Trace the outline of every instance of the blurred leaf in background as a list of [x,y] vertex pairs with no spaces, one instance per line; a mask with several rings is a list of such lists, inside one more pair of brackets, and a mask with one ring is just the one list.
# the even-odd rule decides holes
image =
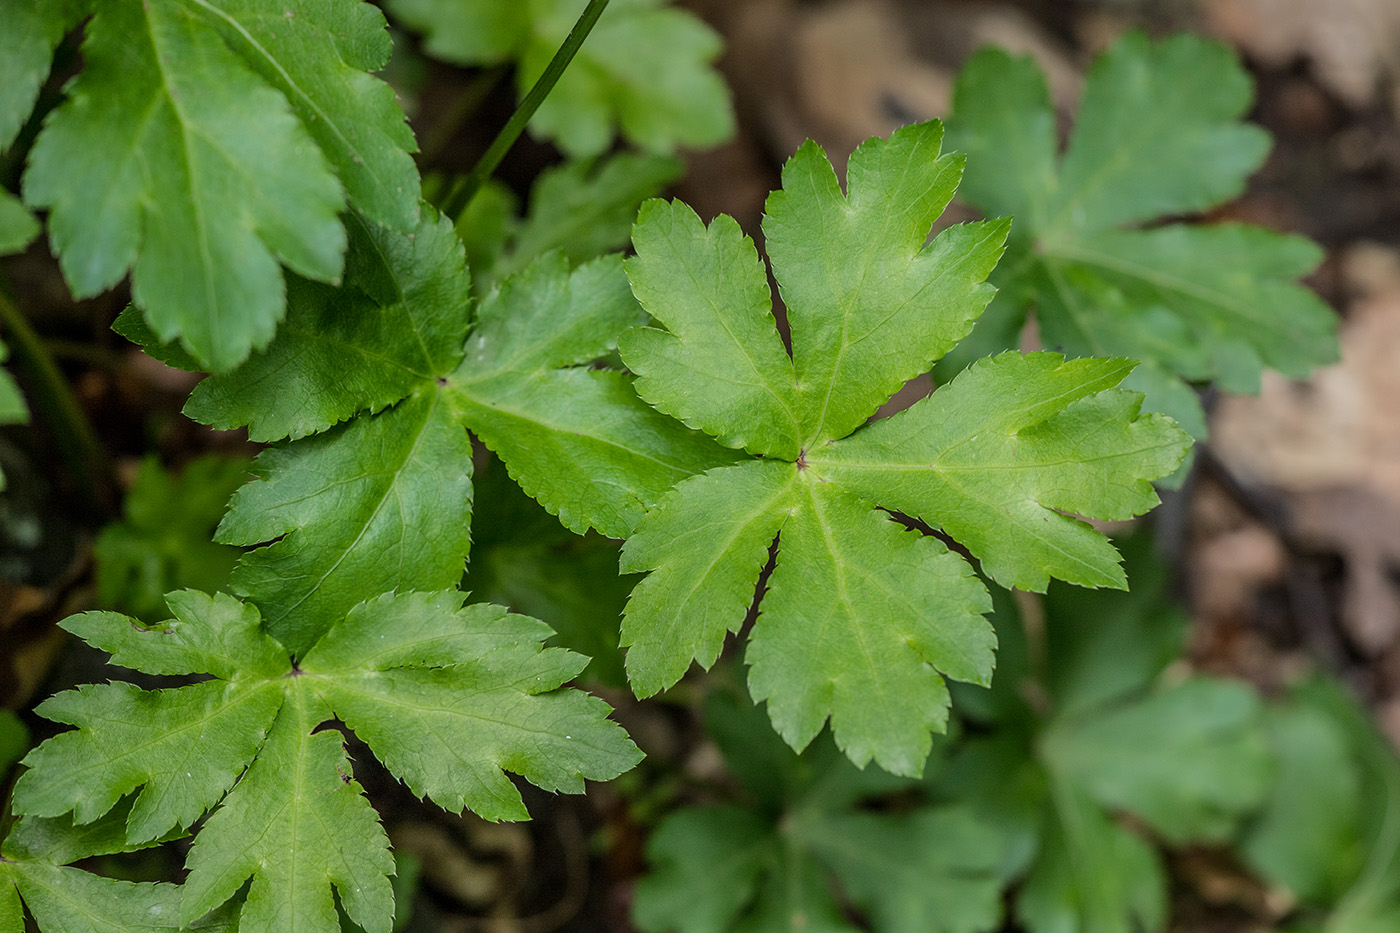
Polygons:
[[955,805],[865,808],[866,802],[917,789],[917,781],[893,776],[876,767],[856,768],[825,734],[799,757],[767,726],[765,714],[737,691],[710,694],[706,723],[742,790],[734,802],[683,809],[664,820],[647,846],[652,872],[637,885],[634,920],[642,930],[708,933],[786,930],[855,931],[841,905],[842,893],[870,918],[872,929],[894,933],[978,933],[999,927],[1007,837],[970,807]]
[[249,475],[249,460],[204,456],[190,462],[178,476],[167,470],[153,457],[144,460],[125,501],[123,518],[101,530],[95,545],[98,602],[104,607],[125,612],[150,623],[168,617],[164,593],[187,588],[211,592],[225,589],[242,549],[212,542],[212,533],[222,518],[229,499]]

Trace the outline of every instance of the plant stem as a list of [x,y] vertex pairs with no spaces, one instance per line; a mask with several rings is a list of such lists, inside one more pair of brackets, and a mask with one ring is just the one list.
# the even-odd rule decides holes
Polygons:
[[90,422],[47,348],[8,294],[0,288],[0,320],[9,336],[15,357],[28,373],[34,401],[51,428],[56,442],[70,466],[83,494],[98,511],[106,512],[111,504],[112,483],[106,455]]
[[589,0],[588,4],[565,40],[533,87],[469,174],[455,184],[443,202],[442,212],[456,220],[517,140],[540,105],[553,88],[608,5],[609,0]]

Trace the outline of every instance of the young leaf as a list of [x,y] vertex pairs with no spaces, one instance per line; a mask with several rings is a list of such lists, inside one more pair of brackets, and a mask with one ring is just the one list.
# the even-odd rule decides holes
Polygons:
[[164,594],[176,589],[191,588],[211,591],[226,587],[240,552],[210,540],[230,498],[246,478],[251,464],[246,460],[209,456],[190,461],[178,478],[163,469],[155,458],[145,459],[125,500],[123,520],[104,527],[93,544],[99,604],[153,622],[165,612]]
[[[409,785],[455,808],[474,806],[494,820],[528,815],[503,770],[518,772],[551,790],[581,791],[584,779],[610,779],[641,758],[619,727],[607,721],[606,704],[559,688],[585,661],[560,649],[541,650],[538,643],[549,631],[539,623],[484,606],[461,609],[461,593],[388,595],[353,609],[295,670],[288,651],[266,634],[253,605],[186,591],[169,597],[175,619],[151,630],[114,613],[89,613],[68,619],[63,625],[111,653],[115,662],[156,674],[205,673],[213,680],[151,693],[121,683],[70,691],[46,701],[39,712],[78,726],[32,751],[14,797],[16,811],[35,815],[72,813],[81,823],[119,815],[125,845],[161,840],[213,810],[194,841],[178,915],[189,924],[222,907],[252,878],[240,921],[244,929],[339,930],[332,891],[356,925],[388,933],[393,917],[388,841],[354,779],[341,734],[317,728],[334,718],[352,725]],[[426,745],[416,741],[425,731],[440,740]],[[129,809],[120,800],[137,790]]]
[[1100,534],[1065,513],[1125,519],[1156,504],[1149,481],[1175,470],[1189,441],[1167,418],[1138,415],[1139,395],[1113,389],[1133,367],[1127,360],[1064,361],[1058,354],[1007,355],[987,361],[900,415],[860,427],[885,400],[965,336],[993,292],[982,282],[997,260],[1007,226],[1000,221],[954,226],[926,243],[929,229],[956,189],[962,158],[939,155],[942,128],[931,122],[865,144],[852,156],[845,195],[819,147],[805,145],[784,169],[785,190],[771,195],[764,227],[792,329],[792,357],[782,351],[757,253],[728,218],[706,227],[684,206],[647,205],[633,234],[638,254],[627,266],[637,296],[660,328],[638,328],[624,335],[619,347],[642,396],[662,411],[761,458],[687,480],[642,519],[623,551],[622,570],[652,572],[629,601],[622,633],[633,687],[643,696],[675,683],[693,659],[708,667],[744,616],[775,536],[777,562],[749,645],[750,687],[793,748],[805,747],[829,717],[837,742],[857,764],[872,760],[899,774],[918,774],[930,746],[929,731],[944,728],[948,701],[943,676],[984,684],[990,676],[994,638],[980,615],[991,606],[967,564],[935,540],[899,530],[876,506],[914,515],[967,546],[994,580],[1041,590],[1052,576],[1094,586],[1124,586],[1115,551]]
[[[554,141],[570,156],[593,156],[608,148],[616,129],[645,149],[668,151],[680,146],[701,147],[718,144],[734,131],[726,86],[710,65],[720,52],[719,38],[693,15],[667,6],[663,0],[617,0],[604,12],[584,46],[534,116],[532,131]],[[508,5],[482,0],[391,0],[389,11],[411,28],[425,32],[425,46],[430,54],[458,64],[473,65],[518,58],[517,81],[522,96],[536,82],[583,10],[586,0],[522,0]]]
[[1031,62],[992,49],[977,54],[958,78],[949,143],[968,154],[969,167],[961,195],[990,214],[1013,213],[1017,219],[1008,261],[992,279],[1009,297],[980,341],[982,353],[1015,345],[1020,322],[1033,306],[1042,342],[1073,356],[1124,356],[1145,361],[1128,385],[1148,392],[1147,409],[1171,414],[1198,436],[1205,436],[1204,417],[1188,383],[1215,381],[1232,391],[1255,391],[1265,366],[1297,378],[1336,358],[1335,316],[1315,295],[1294,283],[1320,261],[1320,250],[1305,240],[1245,225],[1198,226],[1175,223],[1137,229],[1182,214],[1205,210],[1239,194],[1268,151],[1268,135],[1239,121],[1252,97],[1248,76],[1223,45],[1184,35],[1154,45],[1141,33],[1130,33],[1100,56],[1089,73],[1074,133],[1063,156],[1057,153],[1054,114],[1043,77]]

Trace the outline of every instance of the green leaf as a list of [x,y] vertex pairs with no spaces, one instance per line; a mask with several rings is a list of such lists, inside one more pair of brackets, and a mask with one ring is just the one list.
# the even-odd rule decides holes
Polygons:
[[116,0],[102,4],[89,22],[83,52],[86,68],[68,88],[69,99],[49,116],[31,152],[24,183],[24,197],[32,206],[50,209],[48,228],[66,278],[76,297],[92,296],[114,285],[132,268],[132,296],[161,340],[179,339],[214,370],[227,370],[270,339],[285,306],[279,261],[305,276],[330,281],[341,275],[345,234],[336,215],[344,201],[332,170],[281,94],[264,83],[209,28],[198,12],[173,0]]
[[226,586],[240,552],[210,540],[228,501],[249,473],[250,461],[207,456],[191,461],[177,477],[163,469],[155,458],[145,459],[125,500],[123,520],[103,527],[94,545],[99,604],[153,622],[165,612],[164,593],[185,588],[213,591]]
[[1279,773],[1266,808],[1244,837],[1243,850],[1247,862],[1270,883],[1282,884],[1307,902],[1333,908],[1320,928],[1327,933],[1382,933],[1400,918],[1400,786],[1400,761],[1392,744],[1379,732],[1367,710],[1339,684],[1317,677],[1299,684],[1287,705],[1271,713],[1272,738],[1279,761]]
[[934,539],[900,531],[877,507],[914,515],[968,547],[994,580],[1042,590],[1052,576],[1096,586],[1124,586],[1116,552],[1100,534],[1066,512],[1097,518],[1127,518],[1157,503],[1149,481],[1174,471],[1188,440],[1167,418],[1139,416],[1140,395],[1113,389],[1133,368],[1130,360],[1065,361],[1058,354],[1007,355],[984,362],[901,414],[863,426],[879,405],[966,334],[992,294],[982,282],[999,255],[1007,225],[997,222],[951,227],[928,242],[929,229],[955,189],[962,161],[941,155],[939,125],[926,123],[865,143],[852,158],[846,195],[819,147],[805,145],[783,170],[787,188],[770,196],[765,230],[792,331],[792,357],[782,353],[756,253],[727,218],[706,227],[686,208],[654,204],[644,208],[633,236],[639,254],[628,266],[636,293],[659,327],[631,330],[620,343],[623,360],[640,375],[636,389],[659,409],[764,459],[687,480],[643,518],[623,552],[622,570],[653,572],[635,589],[622,626],[629,678],[640,696],[678,681],[693,658],[707,668],[743,622],[775,536],[777,560],[749,645],[750,687],[786,740],[800,750],[830,718],[837,743],[857,764],[874,760],[899,774],[918,775],[930,747],[929,732],[947,725],[946,676],[986,684],[995,641],[981,614],[991,607],[966,563]]
[[11,710],[0,710],[0,779],[4,778],[13,764],[21,758],[30,747],[30,738],[28,730]]
[[0,255],[6,255],[22,251],[37,237],[41,229],[39,222],[13,194],[0,188]]
[[1137,933],[1164,929],[1166,921],[1165,874],[1156,851],[1130,831],[1114,823],[1080,792],[1061,787],[1054,795],[1054,810],[1047,817],[1047,831],[1030,872],[1016,899],[1016,914],[1031,933]]
[[1103,536],[1065,513],[1120,520],[1150,509],[1159,501],[1148,480],[1170,473],[1180,461],[1185,446],[1183,434],[1167,418],[1139,414],[1140,395],[1111,389],[1133,368],[1133,361],[1117,359],[1070,360],[1052,353],[1005,354],[979,362],[926,399],[807,459],[816,472],[882,505],[910,514],[948,532],[981,560],[984,571],[1003,586],[1043,591],[1052,576],[1082,585],[1127,588],[1117,554]]
[[[998,927],[1007,837],[966,806],[907,808],[913,785],[872,768],[861,772],[827,740],[814,745],[799,757],[763,727],[761,711],[724,693],[708,697],[706,722],[731,771],[757,799],[751,808],[729,805],[684,808],[664,819],[647,845],[651,871],[637,885],[634,920],[641,929],[693,931],[855,930],[845,919],[835,892],[864,911],[876,930],[898,933],[986,933]],[[891,792],[903,793],[905,811],[873,812],[863,802]]]
[[[531,189],[528,214],[517,222],[512,204],[500,212],[501,233],[495,247],[480,243],[471,265],[479,284],[503,280],[552,250],[560,250],[573,266],[626,246],[639,206],[681,175],[681,160],[671,156],[623,152],[598,159],[573,160],[543,171]],[[491,204],[501,205],[500,188],[482,190],[457,225],[471,251],[473,237]]]
[[447,391],[461,420],[504,461],[513,479],[570,529],[581,533],[590,526],[611,537],[626,537],[646,510],[679,481],[733,458],[705,437],[689,431],[640,402],[623,374],[579,367],[615,347],[617,333],[639,315],[616,257],[600,259],[569,273],[564,259],[555,253],[540,260],[484,300],[461,367],[448,379]]
[[866,502],[830,483],[807,481],[795,493],[762,613],[749,636],[750,691],[756,701],[766,701],[775,728],[795,749],[807,746],[829,716],[835,741],[858,767],[873,759],[890,773],[919,776],[931,747],[930,731],[946,731],[948,694],[941,675],[982,684],[989,683],[994,662],[995,637],[982,616],[992,606],[968,564],[935,538],[900,528]]
[[140,884],[97,876],[77,869],[36,862],[0,863],[0,922],[5,930],[20,933],[25,929],[15,893],[16,889],[41,930],[63,931],[67,933],[174,933],[182,928],[179,919],[180,887],[168,884]]
[[239,921],[242,929],[338,932],[332,885],[348,915],[368,933],[389,933],[395,904],[388,876],[394,867],[386,835],[352,774],[342,735],[334,731],[311,732],[332,713],[304,688],[293,689],[246,774],[202,828],[190,852],[180,918],[188,924],[224,903],[251,877],[252,881]]
[[1124,556],[1124,570],[1130,583],[1130,591],[1095,590],[1052,584],[1045,596],[1045,681],[1060,715],[1072,716],[1106,703],[1141,695],[1185,649],[1190,619],[1170,598],[1171,571],[1155,554],[1156,543],[1152,535],[1140,532],[1115,543]]
[[[84,687],[45,701],[39,713],[79,727],[49,740],[26,758],[29,769],[15,787],[15,811],[29,814],[5,847],[0,872],[23,872],[30,862],[129,849],[170,838],[211,811],[193,842],[178,914],[198,927],[226,926],[234,895],[252,878],[241,912],[242,929],[338,931],[336,900],[361,929],[388,933],[394,917],[387,838],[353,777],[342,734],[321,727],[333,719],[352,724],[401,779],[452,806],[476,805],[493,818],[527,816],[501,768],[518,772],[549,790],[581,791],[584,778],[607,779],[634,765],[641,755],[597,699],[558,688],[587,661],[560,649],[538,649],[547,627],[492,606],[461,609],[462,593],[390,594],[352,610],[295,670],[287,651],[264,633],[256,607],[228,597],[183,592],[169,597],[176,619],[155,630],[113,613],[87,613],[64,624],[123,664],[156,674],[212,673],[215,679],[150,693],[123,683]],[[72,891],[103,884],[80,872]],[[482,796],[483,774],[497,793]],[[424,745],[419,739],[427,733],[441,740]],[[60,819],[31,822],[46,813]]]
[[[1016,214],[1017,223],[1010,251],[1017,257],[992,279],[1011,295],[1010,321],[1034,307],[1042,343],[1073,356],[1124,356],[1145,361],[1138,387],[1148,392],[1147,409],[1176,415],[1195,436],[1205,436],[1205,423],[1189,383],[1215,381],[1231,391],[1256,391],[1263,367],[1298,378],[1337,357],[1335,314],[1313,294],[1295,283],[1321,260],[1321,251],[1305,240],[1245,225],[1195,226],[1161,221],[1208,209],[1239,194],[1268,151],[1269,139],[1259,128],[1239,122],[1253,98],[1248,76],[1225,45],[1184,35],[1153,44],[1142,33],[1130,33],[1102,54],[1090,70],[1074,132],[1062,157],[1057,153],[1055,118],[1044,79],[1032,62],[989,49],[975,56],[958,78],[949,143],[969,155],[963,197],[990,214]],[[1018,326],[983,335],[1003,347],[1015,346]]]
[[794,467],[775,461],[763,461],[714,470],[684,481],[641,521],[624,546],[620,566],[623,572],[653,571],[636,586],[627,605],[621,632],[621,644],[629,649],[626,662],[629,679],[637,696],[649,696],[678,681],[694,659],[707,669],[717,660],[727,634],[740,630],[773,541],[787,519],[794,492]]
[[[750,453],[796,460],[801,444],[793,363],[775,329],[766,271],[754,247],[733,219],[722,214],[709,228],[685,204],[650,201],[641,208],[632,240],[638,255],[626,263],[637,299],[662,329],[647,327],[630,330],[620,344],[631,371],[638,375],[636,391],[652,405],[729,446],[747,449]],[[713,388],[703,395],[692,391],[698,381]],[[756,422],[763,429],[749,437],[749,428]]]
[[[271,441],[317,433],[363,410],[376,412],[404,398],[419,387],[450,373],[461,359],[468,322],[469,280],[460,243],[453,234],[451,222],[428,211],[412,235],[402,235],[379,225],[352,223],[347,284],[339,289],[293,277],[288,284],[288,316],[270,345],[230,372],[209,377],[196,387],[184,409],[191,418],[222,430],[248,425],[250,440]],[[371,279],[371,269],[388,273],[383,283]]]
[[831,164],[816,143],[806,143],[783,167],[783,189],[769,196],[764,226],[767,246],[788,312],[801,406],[802,448],[807,450],[850,433],[908,380],[923,372],[967,333],[994,293],[983,282],[1000,257],[1009,226],[1007,221],[954,226],[927,243],[930,227],[950,201],[962,174],[964,159],[958,155],[939,155],[943,126],[935,121],[898,130],[888,140],[870,139],[852,154],[847,171],[848,194],[843,197]]
[[606,720],[607,704],[580,692],[556,689],[583,669],[587,659],[561,649],[541,649],[539,643],[551,633],[543,623],[483,603],[462,608],[460,594],[413,594],[383,597],[355,608],[304,660],[301,670],[336,712],[413,791],[452,811],[467,807],[488,820],[528,818],[523,802],[503,770],[514,771],[545,790],[581,793],[586,779],[608,780],[633,766],[642,757],[618,726]]
[[205,19],[254,72],[283,93],[299,119],[334,168],[352,206],[374,220],[406,233],[419,223],[419,177],[411,155],[418,148],[390,86],[372,74],[386,66],[392,47],[383,15],[374,5],[358,0],[225,0],[217,5],[200,4]]
[[81,4],[64,0],[34,3],[23,0],[3,0],[0,4],[0,16],[7,26],[0,36],[0,152],[10,147],[31,112],[43,83],[48,76],[54,51],[66,32],[76,24],[81,12]]
[[1365,861],[1361,841],[1361,770],[1344,733],[1322,709],[1296,700],[1285,706],[1269,709],[1266,714],[1268,741],[1278,766],[1261,816],[1248,827],[1240,846],[1247,864],[1272,884],[1282,885],[1302,902],[1324,907],[1339,901],[1359,875]]
[[[668,151],[680,146],[703,147],[721,142],[734,131],[726,85],[709,65],[720,53],[719,37],[692,15],[666,5],[663,0],[616,0],[604,13],[578,54],[530,123],[535,134],[554,140],[569,156],[593,156],[607,149],[616,129],[645,149]],[[425,32],[428,53],[460,65],[486,64],[512,57],[518,58],[517,82],[522,95],[536,82],[583,10],[587,0],[530,0],[504,5],[485,0],[392,0],[388,9],[411,28]]]
[[508,479],[503,465],[492,462],[474,476],[474,536],[472,557],[463,587],[471,592],[471,602],[494,602],[542,620],[556,632],[547,644],[567,648],[591,659],[580,678],[619,688],[626,687],[623,653],[619,646],[619,625],[626,600],[637,577],[618,573],[618,544],[595,535],[580,537],[571,533]]
[[272,543],[246,554],[232,576],[235,589],[257,602],[271,634],[297,654],[302,654],[355,604],[389,590],[428,589],[454,585],[461,577],[470,543],[471,459],[470,441],[437,392],[410,398],[373,417],[363,417],[294,444],[264,451],[253,470],[264,479],[244,486],[235,495],[215,537],[223,543],[247,545]]
[[[258,630],[258,613],[226,596],[172,595],[177,623],[162,629],[139,629],[115,613],[91,613],[72,617],[64,624],[112,651],[117,662],[155,673],[212,673],[226,678],[162,691],[143,691],[125,683],[89,685],[53,696],[37,708],[41,716],[80,727],[52,738],[24,758],[29,768],[15,785],[14,801],[17,812],[52,817],[71,811],[79,822],[90,822],[110,810],[122,796],[140,787],[128,821],[128,839],[139,842],[155,839],[175,828],[188,827],[230,788],[261,743],[282,701],[281,691],[267,684],[290,669],[283,652]],[[152,736],[152,722],[160,721],[161,729]]]
[[1006,842],[994,828],[977,817],[969,808],[924,808],[907,815],[850,814],[835,818],[803,833],[819,857],[835,873],[847,895],[871,917],[873,927],[883,933],[980,933],[997,929],[1001,921],[1001,890],[1004,882],[999,873]]
[[759,884],[774,855],[775,842],[770,824],[757,814],[735,806],[684,809],[668,818],[651,836],[646,849],[652,869],[636,886],[633,920],[642,930],[688,933],[722,933],[734,929],[734,921],[755,898]]
[[1223,841],[1234,831],[1242,814],[1256,807],[1268,793],[1273,763],[1262,730],[1262,708],[1257,694],[1242,684],[1200,677],[1157,691],[1134,703],[1105,711],[1080,721],[1062,719],[1043,739],[1043,753],[1051,770],[1107,808],[1134,813],[1168,840],[1180,843],[1191,841]]

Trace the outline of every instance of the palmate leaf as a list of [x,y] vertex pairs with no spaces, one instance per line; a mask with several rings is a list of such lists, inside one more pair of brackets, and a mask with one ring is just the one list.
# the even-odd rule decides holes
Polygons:
[[975,56],[958,78],[949,143],[968,154],[969,165],[961,196],[988,213],[1016,215],[1009,260],[992,278],[1008,297],[976,339],[982,353],[1016,345],[1020,323],[1033,307],[1043,343],[1073,356],[1125,356],[1145,362],[1127,384],[1147,392],[1147,409],[1171,414],[1198,436],[1205,436],[1204,417],[1188,383],[1214,381],[1232,391],[1255,391],[1266,366],[1298,378],[1337,357],[1335,315],[1313,294],[1295,283],[1322,258],[1311,242],[1240,223],[1206,226],[1171,223],[1139,230],[1144,225],[1211,208],[1243,192],[1246,178],[1262,162],[1270,141],[1262,130],[1239,122],[1252,98],[1249,78],[1226,47],[1183,35],[1155,44],[1133,32],[1106,51],[1090,70],[1074,133],[1063,156],[1058,151],[1054,114],[1043,76],[1030,61],[990,49]]
[[905,381],[923,371],[967,333],[993,293],[982,281],[1000,257],[1005,221],[954,226],[926,243],[927,232],[956,189],[962,158],[940,155],[941,126],[930,122],[866,143],[852,156],[845,195],[820,149],[809,143],[784,167],[784,190],[769,197],[764,229],[791,323],[793,354],[787,356],[774,326],[762,266],[733,221],[721,218],[706,228],[685,206],[653,204],[643,209],[633,236],[638,255],[627,263],[635,292],[660,328],[635,328],[619,344],[640,394],[659,409],[758,457],[684,481],[639,523],[623,550],[623,571],[651,571],[629,601],[622,631],[630,680],[640,696],[674,684],[694,659],[707,668],[742,621],[776,536],[776,564],[749,640],[750,688],[792,747],[803,748],[829,718],[838,744],[859,765],[871,760],[900,774],[917,774],[947,716],[946,677],[986,684],[996,641],[982,615],[991,605],[967,563],[936,540],[894,525],[878,506],[915,516],[967,546],[989,576],[1006,585],[1042,591],[1052,576],[1091,586],[1124,586],[1115,551],[1100,534],[1066,514],[1125,519],[1156,504],[1149,481],[1175,470],[1189,441],[1167,418],[1139,415],[1140,396],[1114,389],[1133,368],[1130,360],[1065,361],[1057,354],[1006,355],[984,362],[900,415],[860,427]]
[[468,807],[491,819],[522,819],[528,815],[506,769],[551,790],[579,791],[585,779],[609,779],[641,758],[601,701],[558,688],[587,662],[583,657],[538,645],[550,632],[541,623],[483,604],[463,609],[460,592],[390,594],[355,608],[293,669],[288,650],[264,632],[257,609],[232,598],[184,591],[170,596],[174,620],[150,629],[115,613],[88,613],[67,619],[64,626],[112,653],[115,662],[155,674],[206,673],[214,678],[191,686],[149,692],[118,683],[66,692],[48,700],[39,712],[78,727],[42,744],[25,759],[29,769],[15,786],[14,806],[29,819],[71,813],[78,824],[120,817],[122,841],[132,847],[178,834],[212,810],[189,852],[189,878],[178,906],[180,923],[196,924],[224,905],[252,878],[240,921],[245,929],[338,931],[335,898],[362,929],[387,933],[393,917],[388,841],[352,773],[342,734],[318,727],[334,718],[351,725],[381,759],[416,791],[455,810]]
[[[616,129],[645,149],[669,151],[679,146],[700,147],[718,144],[734,131],[726,85],[710,65],[720,52],[719,38],[695,17],[660,0],[615,0],[601,17],[580,52],[533,118],[531,131],[554,141],[570,156],[592,156],[607,150]],[[411,28],[424,32],[427,52],[457,64],[477,65],[518,58],[517,82],[522,95],[535,83],[586,5],[586,0],[525,0],[507,5],[488,0],[391,0],[389,11]]]
[[[22,917],[21,898],[41,930],[81,933],[170,933],[187,930],[232,933],[238,929],[236,911],[222,908],[188,927],[179,922],[181,889],[173,884],[138,883],[102,877],[68,865],[81,859],[137,850],[164,840],[136,843],[128,841],[125,830],[130,806],[129,798],[95,821],[75,825],[70,816],[56,818],[24,817],[13,823],[0,848],[0,930],[17,933],[25,929]],[[167,839],[183,835],[173,832]]]
[[[481,301],[474,330],[465,334],[470,297],[461,252],[448,221],[431,217],[411,240],[380,227],[370,228],[351,254],[352,280],[341,290],[307,284],[284,330],[269,348],[235,371],[205,381],[192,398],[186,413],[225,428],[248,422],[259,439],[318,431],[322,434],[264,453],[255,469],[266,479],[239,491],[217,537],[230,544],[276,543],[247,555],[233,579],[240,592],[256,595],[272,631],[300,653],[357,602],[390,589],[443,587],[459,578],[470,543],[470,450],[465,425],[500,455],[517,481],[576,532],[592,527],[620,538],[674,482],[727,459],[723,450],[639,402],[623,375],[582,366],[613,348],[617,333],[640,316],[616,258],[597,260],[571,273],[561,255],[549,255]],[[363,363],[346,375],[346,359]],[[328,431],[336,420],[358,414]]]
[[[616,347],[616,334],[642,317],[616,257],[597,259],[572,271],[559,253],[550,253],[475,303],[451,221],[427,211],[410,237],[375,224],[354,224],[346,284],[336,288],[293,279],[289,319],[271,344],[231,372],[213,376],[196,387],[185,413],[222,429],[246,425],[257,440],[298,439],[263,452],[252,470],[260,479],[237,492],[215,538],[227,544],[266,545],[245,555],[232,579],[235,590],[256,600],[272,633],[300,655],[357,603],[391,590],[440,589],[459,580],[470,547],[471,471],[470,429],[504,461],[512,476],[569,528],[621,537],[679,480],[732,459],[726,450],[638,400],[626,375],[587,366]],[[174,366],[191,362],[128,313],[117,322],[119,330]]]
[[1163,928],[1168,900],[1167,873],[1154,844],[1133,826],[1145,825],[1153,836],[1177,844],[1221,844],[1245,824],[1269,793],[1273,763],[1265,738],[1265,711],[1257,693],[1241,683],[1199,675],[1173,681],[1161,676],[1183,651],[1186,619],[1163,600],[1168,573],[1154,558],[1146,535],[1122,542],[1132,592],[1090,591],[1055,583],[1050,586],[1038,630],[1042,663],[1028,664],[1026,639],[1014,600],[998,598],[996,621],[1004,655],[991,690],[995,701],[960,705],[980,721],[985,738],[973,739],[952,757],[934,792],[957,797],[1019,835],[1025,879],[1015,900],[1019,920],[1031,933],[1132,933]]
[[366,214],[411,230],[417,216],[418,182],[410,157],[412,138],[387,86],[366,74],[388,56],[383,16],[359,0],[298,0],[291,5],[258,0],[228,3],[118,0],[100,5],[86,27],[83,71],[68,88],[69,99],[47,119],[30,155],[23,196],[31,206],[48,208],[51,239],[71,289],[81,298],[111,287],[131,269],[133,298],[161,340],[179,339],[207,368],[226,371],[270,339],[285,310],[280,264],[308,278],[335,282],[342,272],[345,233],[336,215],[347,203]]
[[716,693],[707,706],[707,724],[735,775],[754,798],[753,803],[683,808],[663,820],[646,847],[651,869],[637,885],[633,920],[642,930],[718,933],[724,931],[813,930],[855,932],[839,904],[834,888],[863,911],[876,933],[986,933],[999,927],[1007,836],[966,806],[921,806],[901,812],[869,812],[861,804],[881,794],[911,791],[916,785],[872,769],[859,771],[828,741],[819,741],[799,758],[762,725],[762,712],[747,704],[742,708]]

